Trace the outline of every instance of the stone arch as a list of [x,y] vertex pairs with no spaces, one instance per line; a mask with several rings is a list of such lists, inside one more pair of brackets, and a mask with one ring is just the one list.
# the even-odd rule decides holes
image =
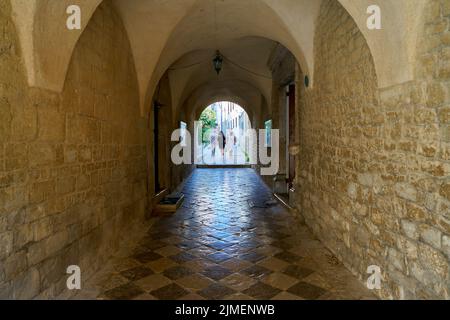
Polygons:
[[[23,52],[29,85],[56,91],[62,90],[73,50],[80,36],[98,6],[104,0],[62,0],[58,1],[46,0],[10,0]],[[369,0],[335,0],[340,2],[354,20],[366,39],[374,59],[378,77],[378,87],[386,87],[412,80],[414,76],[414,63],[416,55],[417,32],[420,28],[422,11],[427,0],[378,0],[383,16],[383,30],[370,31],[366,28],[367,8],[373,2]],[[207,0],[189,0],[156,8],[158,4],[133,0],[128,1],[113,1],[123,19],[132,47],[140,90],[141,107],[147,101],[146,97],[151,96],[159,79],[165,72],[164,65],[168,63],[167,67],[176,60],[161,64],[160,57],[164,56],[167,46],[177,27],[194,12],[202,9]],[[266,25],[273,26],[255,12],[261,13],[265,11],[277,24],[277,28],[285,33],[285,41],[278,39],[295,54],[305,74],[309,74],[311,81],[314,81],[314,28],[321,1],[299,0],[249,0],[248,5],[254,6],[249,20],[242,20],[260,27]],[[67,5],[78,4],[82,10],[82,31],[69,31],[65,27]],[[235,0],[230,6],[228,2],[219,3],[223,10],[238,4]],[[147,39],[152,39],[152,45],[148,46]]]
[[217,95],[207,100],[200,105],[195,110],[194,115],[194,119],[198,119],[203,111],[205,109],[209,106],[215,103],[224,101],[225,102],[231,102],[242,107],[249,117],[251,123],[253,124],[253,114],[248,106],[248,104],[245,100],[241,98],[236,96],[222,95]]
[[[230,42],[235,39],[239,39],[249,37],[269,39],[276,42],[279,42],[293,52],[302,68],[307,74],[310,69],[300,44],[296,42],[284,25],[281,17],[272,9],[271,5],[264,1],[258,0],[241,1],[231,0],[233,8],[226,8],[228,2],[219,2],[222,7],[217,9],[224,11],[220,14],[225,17],[225,26],[233,25],[235,21],[246,21],[243,25],[235,30],[230,31],[231,27],[224,27],[220,32],[224,32],[224,38],[220,46],[226,46],[224,43]],[[153,73],[148,73],[149,78],[146,87],[146,101],[148,101],[148,97],[152,96],[155,87],[159,80],[160,76],[166,72],[168,68],[178,61],[184,56],[190,52],[202,50],[208,50],[213,53],[219,48],[215,46],[211,31],[204,32],[206,30],[214,30],[213,22],[203,19],[214,14],[212,8],[205,5],[204,11],[200,5],[212,2],[207,0],[198,0],[196,3],[177,24],[168,38],[159,58],[153,70]],[[252,9],[257,10],[262,17],[256,18],[252,13]]]
[[217,95],[207,100],[196,108],[194,114],[194,119],[198,120],[204,110],[209,106],[215,103],[222,102],[230,102],[235,104],[241,107],[245,111],[248,116],[253,128],[253,114],[251,110],[248,106],[247,102],[243,99],[237,96]]
[[[424,74],[428,72],[424,66],[424,62],[422,58],[424,54],[428,54],[430,49],[426,44],[430,37],[430,35],[427,29],[428,25],[432,21],[436,24],[435,18],[439,19],[439,3],[431,0],[424,0],[424,2],[421,2],[421,6],[420,14],[416,18],[418,22],[415,27],[414,31],[411,45],[415,45],[415,54],[414,59],[410,62],[413,64],[414,72],[414,80],[423,80]],[[436,29],[434,33],[437,34]],[[442,11],[445,8],[441,8]],[[439,61],[435,61],[436,64]]]
[[[89,23],[95,11],[103,0],[79,0],[75,1],[69,0],[54,1],[50,0],[11,0],[14,21],[18,32],[29,86],[42,88],[58,92],[62,91],[72,55],[77,43],[83,32]],[[82,25],[81,30],[68,30],[66,27],[66,18],[67,20],[66,8],[70,5],[79,5],[82,12]]]
[[249,83],[240,80],[233,83],[228,82],[215,84],[204,84],[195,89],[191,94],[183,103],[182,106],[191,119],[195,119],[200,115],[204,108],[213,103],[219,101],[228,101],[233,102],[241,106],[246,111],[250,118],[252,125],[255,125],[254,120],[256,116],[262,113],[267,113],[267,110],[264,108],[266,99],[260,91]]
[[[240,48],[232,51],[230,58],[245,56],[238,61],[252,70],[258,70],[264,77],[255,75],[249,72],[245,71],[226,61],[225,61],[219,78],[213,70],[212,59],[216,52],[209,50],[202,50],[188,54],[174,64],[168,72],[174,93],[172,100],[174,106],[179,109],[190,96],[201,88],[204,92],[207,87],[213,91],[230,89],[235,92],[241,91],[234,96],[245,95],[245,92],[257,92],[263,95],[268,102],[270,100],[272,85],[271,72],[267,62],[270,55],[277,43],[263,38],[255,39],[243,40],[238,43],[242,46],[247,45],[248,47]],[[260,51],[258,56],[252,55],[252,48],[256,45]],[[200,61],[200,64],[184,69],[183,66],[187,66]],[[239,88],[236,84],[240,84],[244,88]],[[229,50],[224,55],[228,57]],[[176,68],[181,66],[181,70]]]
[[379,88],[384,88],[403,83],[413,80],[415,76],[414,72],[414,68],[416,57],[417,35],[423,23],[422,18],[425,4],[429,0],[400,0],[396,1],[386,0],[378,1],[382,15],[382,30],[369,30],[366,25],[368,15],[365,14],[368,7],[374,3],[370,0],[362,0],[358,1],[348,0],[338,0],[352,18],[365,38],[371,52],[374,62],[377,75],[378,83]]

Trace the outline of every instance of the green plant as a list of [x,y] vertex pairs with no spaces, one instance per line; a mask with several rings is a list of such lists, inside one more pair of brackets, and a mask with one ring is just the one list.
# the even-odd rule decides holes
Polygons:
[[202,113],[200,117],[200,121],[202,122],[202,142],[205,144],[209,144],[210,140],[210,136],[211,130],[217,126],[217,122],[216,113],[210,108],[206,108]]
[[250,158],[249,155],[245,150],[241,149],[245,156],[245,160],[247,164],[248,163],[250,162]]

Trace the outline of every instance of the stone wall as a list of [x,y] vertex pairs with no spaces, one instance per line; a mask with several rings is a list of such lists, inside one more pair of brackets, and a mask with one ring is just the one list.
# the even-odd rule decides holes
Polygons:
[[376,292],[382,298],[449,298],[450,222],[450,8],[448,0],[430,0],[426,8],[424,33],[420,38],[416,81],[395,87],[379,90],[373,61],[365,39],[349,15],[336,1],[323,0],[315,39],[315,79],[314,88],[306,90],[306,97],[301,101],[300,128],[301,155],[299,160],[298,193],[299,210],[319,238],[364,282],[370,276],[366,272],[368,265],[381,266],[384,278],[382,289]]
[[140,117],[136,74],[127,36],[120,19],[108,0],[100,6],[78,43],[73,56],[63,92],[59,94],[31,88],[27,86],[19,44],[11,17],[10,1],[0,1],[0,294],[0,298],[51,298],[66,292],[66,267],[73,264],[81,266],[83,280],[101,266],[123,239],[133,234],[132,227],[143,220],[147,204],[147,165],[146,146],[149,136],[148,121]]
[[[272,83],[271,100],[266,115],[263,109],[262,116],[262,128],[264,129],[264,122],[268,120],[272,120],[272,129],[279,129],[279,168],[276,176],[261,176],[262,179],[274,192],[279,193],[287,194],[287,186],[286,179],[288,178],[287,157],[286,151],[289,143],[289,138],[287,132],[287,119],[288,115],[287,104],[287,88],[291,83],[295,83],[296,63],[296,59],[288,49],[278,44],[271,54],[268,61],[268,67],[270,68],[272,76]],[[254,166],[260,172],[261,165]]]

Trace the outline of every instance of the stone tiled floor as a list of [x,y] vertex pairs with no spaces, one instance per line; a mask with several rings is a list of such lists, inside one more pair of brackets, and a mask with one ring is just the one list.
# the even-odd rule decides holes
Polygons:
[[215,154],[214,158],[212,155],[212,150],[211,146],[204,147],[203,145],[200,151],[201,158],[199,159],[199,163],[206,165],[244,165],[247,163],[246,160],[245,155],[241,147],[236,148],[235,152],[231,152],[227,149],[223,157],[218,147],[216,147]]
[[284,208],[274,203],[270,192],[251,169],[198,169],[183,188],[186,198],[182,208],[173,216],[162,218],[152,227],[134,250],[127,255],[113,259],[111,267],[95,276],[89,291],[81,292],[78,298],[119,299],[239,299],[281,299],[285,300],[300,299],[374,299],[373,294],[357,281],[317,239]]

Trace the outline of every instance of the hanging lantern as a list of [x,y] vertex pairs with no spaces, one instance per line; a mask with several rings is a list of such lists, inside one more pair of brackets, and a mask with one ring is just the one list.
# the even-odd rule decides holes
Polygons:
[[218,50],[216,53],[216,56],[213,61],[214,67],[214,68],[219,76],[222,69],[223,63],[223,58],[220,52]]

